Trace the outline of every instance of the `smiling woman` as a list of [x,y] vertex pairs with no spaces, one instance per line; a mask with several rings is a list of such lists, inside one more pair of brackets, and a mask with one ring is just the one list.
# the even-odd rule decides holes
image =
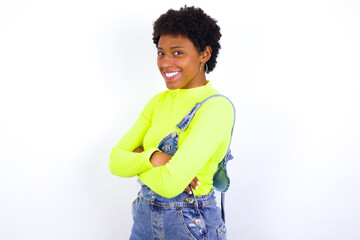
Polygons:
[[220,48],[219,40],[221,36],[219,28],[215,20],[208,16],[199,8],[185,7],[178,11],[170,10],[159,18],[154,25],[153,39],[158,51],[157,64],[168,90],[155,95],[146,105],[134,126],[123,136],[111,152],[110,161],[110,170],[112,174],[124,177],[138,176],[141,187],[138,197],[133,203],[132,208],[134,222],[130,238],[134,240],[159,239],[226,239],[226,232],[223,214],[216,205],[214,191],[214,175],[219,165],[227,154],[231,138],[235,115],[232,103],[211,86],[210,82],[206,80],[206,74],[215,68],[217,55]]
[[201,86],[207,84],[205,74],[202,73],[204,66],[211,56],[211,47],[206,45],[205,49],[200,54],[189,38],[180,35],[176,36],[170,35],[164,35],[160,37],[158,44],[158,58],[157,62],[159,69],[165,80],[168,89],[187,89]]

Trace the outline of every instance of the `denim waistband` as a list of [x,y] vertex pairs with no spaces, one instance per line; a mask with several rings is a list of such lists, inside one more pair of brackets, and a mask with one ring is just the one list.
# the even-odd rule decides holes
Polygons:
[[141,189],[137,197],[142,201],[155,206],[167,208],[188,207],[203,207],[211,205],[215,202],[215,195],[214,191],[210,192],[209,194],[196,196],[195,197],[197,201],[195,201],[194,196],[185,192],[183,192],[177,196],[173,198],[166,198],[156,193],[139,180],[137,181],[141,184]]

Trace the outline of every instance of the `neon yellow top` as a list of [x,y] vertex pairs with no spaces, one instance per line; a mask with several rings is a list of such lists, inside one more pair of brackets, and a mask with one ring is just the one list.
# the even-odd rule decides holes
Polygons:
[[[167,90],[154,96],[145,106],[134,126],[126,133],[112,150],[109,167],[112,174],[123,177],[132,177],[137,175],[141,181],[159,195],[169,198],[179,195],[193,179],[195,175],[201,183],[194,192],[195,196],[207,194],[213,189],[212,180],[218,164],[224,157],[229,145],[234,118],[234,112],[231,104],[227,99],[220,97],[213,98],[204,103],[198,111],[187,129],[181,132],[176,126],[195,104],[210,96],[218,93],[208,81],[207,85],[189,89]],[[178,150],[168,163],[159,167],[153,167],[149,160],[162,138],[175,131],[179,132]],[[131,152],[142,145],[145,151],[141,153]]]

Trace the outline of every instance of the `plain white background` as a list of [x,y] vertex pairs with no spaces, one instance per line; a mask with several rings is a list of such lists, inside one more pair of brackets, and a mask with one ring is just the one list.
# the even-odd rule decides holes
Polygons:
[[360,161],[360,2],[356,0],[252,1],[195,1],[142,1],[82,0],[44,1],[0,0],[0,238],[4,240],[23,239],[111,240],[128,238],[132,222],[130,206],[139,189],[135,179],[124,179],[110,175],[108,164],[111,149],[136,120],[142,108],[153,95],[166,89],[156,66],[156,50],[152,42],[152,24],[156,18],[170,8],[178,9],[185,4],[201,7],[211,16],[218,20],[223,36],[221,40],[222,47],[215,71],[207,76],[215,87],[233,100],[237,108],[237,117],[232,146],[235,159],[229,165],[232,182],[227,197],[227,213],[228,239],[263,240],[351,240],[360,238]]

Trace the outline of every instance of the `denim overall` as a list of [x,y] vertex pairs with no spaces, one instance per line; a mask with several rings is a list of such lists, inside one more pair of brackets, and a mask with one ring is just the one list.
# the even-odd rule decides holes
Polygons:
[[[227,161],[233,158],[229,149],[221,163],[219,164],[218,169],[214,176],[214,187],[222,192],[221,211],[216,205],[214,190],[208,194],[199,196],[194,196],[194,190],[191,195],[183,192],[177,196],[169,199],[157,194],[139,180],[137,181],[141,184],[141,189],[132,205],[132,212],[134,222],[131,233],[130,240],[180,240],[184,239],[199,240],[213,240],[215,239],[226,240],[226,231],[224,217],[224,193],[229,187],[230,181],[227,175],[226,168]],[[162,151],[169,154],[174,155],[178,148],[178,144],[179,132],[173,132],[164,137],[157,147]],[[218,94],[209,97],[195,105],[190,111],[176,126],[182,131],[186,130],[197,111],[206,101],[214,97],[226,97]]]

